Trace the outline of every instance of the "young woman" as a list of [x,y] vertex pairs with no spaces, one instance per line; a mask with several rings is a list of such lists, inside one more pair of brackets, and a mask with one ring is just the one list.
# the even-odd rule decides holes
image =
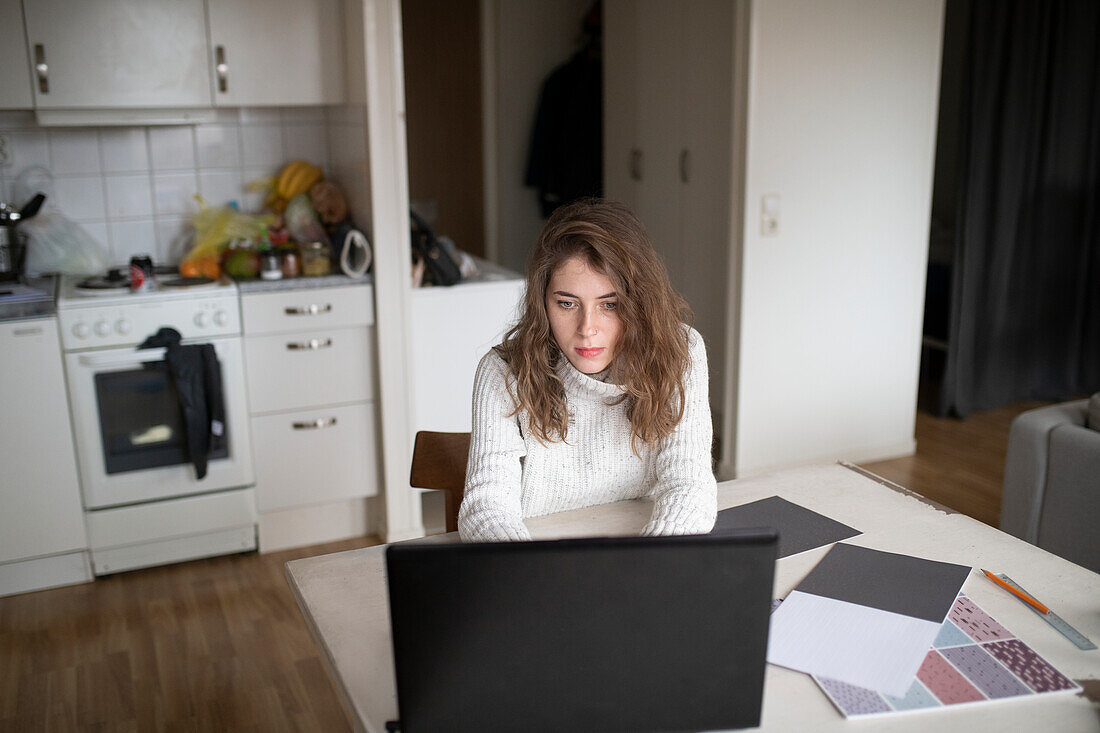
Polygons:
[[640,222],[623,204],[591,199],[558,208],[544,226],[528,266],[526,295],[521,319],[479,363],[474,384],[472,436],[459,523],[460,536],[466,541],[530,540],[523,518],[650,495],[655,506],[642,535],[708,533],[716,518],[716,483],[711,470],[712,427],[708,399],[708,374],[704,341],[688,324],[691,309],[675,291]]

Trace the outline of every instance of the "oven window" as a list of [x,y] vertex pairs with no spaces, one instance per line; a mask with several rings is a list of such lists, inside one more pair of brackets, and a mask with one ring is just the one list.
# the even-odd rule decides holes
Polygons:
[[[110,474],[189,463],[187,448],[187,432],[182,409],[166,362],[152,362],[131,370],[96,374],[94,378],[96,390],[106,473]],[[222,438],[212,442],[209,458],[228,457],[227,442]]]

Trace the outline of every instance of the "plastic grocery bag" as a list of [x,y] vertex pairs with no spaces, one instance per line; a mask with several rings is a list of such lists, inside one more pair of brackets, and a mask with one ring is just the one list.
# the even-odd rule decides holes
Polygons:
[[195,197],[200,209],[193,215],[192,221],[195,231],[194,245],[180,264],[180,273],[185,276],[202,276],[217,278],[220,274],[220,253],[229,243],[238,240],[251,240],[275,220],[272,215],[249,215],[229,206],[212,207],[207,205],[200,195]]
[[89,276],[101,274],[108,268],[110,256],[106,245],[96,240],[80,225],[64,216],[56,204],[52,176],[46,168],[36,166],[25,169],[17,177],[13,186],[14,201],[29,201],[38,191],[47,195],[42,210],[35,216],[20,223],[18,230],[27,240],[25,271],[28,276],[36,276],[49,273]]

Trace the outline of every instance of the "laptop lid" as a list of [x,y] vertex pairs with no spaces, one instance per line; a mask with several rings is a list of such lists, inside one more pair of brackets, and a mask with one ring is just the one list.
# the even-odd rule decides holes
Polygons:
[[731,535],[651,538],[605,538],[485,544],[401,544],[388,547],[386,555],[400,723],[402,731],[665,731],[730,729],[759,725],[777,539],[774,529],[740,530]]

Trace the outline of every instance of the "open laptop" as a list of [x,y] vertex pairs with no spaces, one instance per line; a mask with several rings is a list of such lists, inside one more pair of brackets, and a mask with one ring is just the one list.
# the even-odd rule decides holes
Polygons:
[[400,544],[389,547],[386,555],[400,722],[386,727],[410,733],[425,731],[676,731],[744,728],[759,725],[777,538],[774,529],[740,530],[731,535],[654,538],[606,538],[486,544]]

